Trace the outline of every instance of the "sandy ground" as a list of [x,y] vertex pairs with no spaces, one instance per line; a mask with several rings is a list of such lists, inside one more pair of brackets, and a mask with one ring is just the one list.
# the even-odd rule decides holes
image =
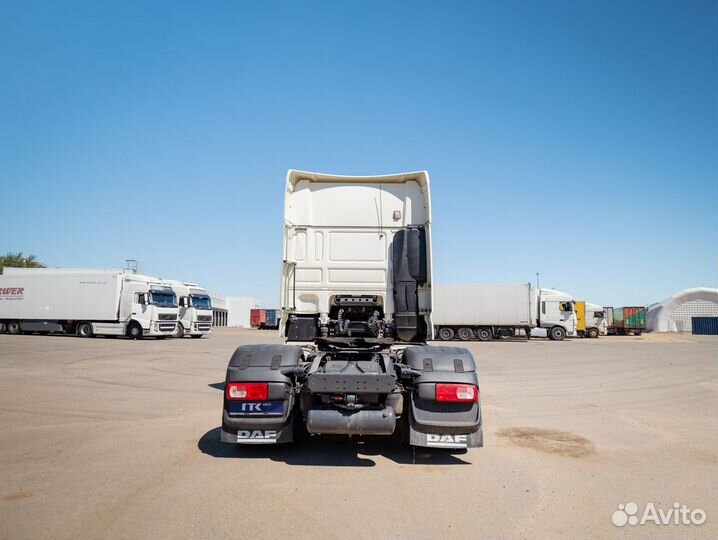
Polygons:
[[[486,447],[459,454],[401,450],[382,440],[314,439],[300,446],[240,449],[218,443],[223,375],[229,355],[238,344],[278,341],[271,332],[218,329],[210,339],[165,341],[0,335],[0,539],[60,539],[313,538],[317,539],[552,538],[718,538],[718,341],[709,337],[675,336],[618,337],[557,343],[544,340],[472,343],[480,371]],[[649,501],[667,511],[675,501],[707,512],[704,525],[613,525],[610,518],[619,504],[636,502],[641,510]]]

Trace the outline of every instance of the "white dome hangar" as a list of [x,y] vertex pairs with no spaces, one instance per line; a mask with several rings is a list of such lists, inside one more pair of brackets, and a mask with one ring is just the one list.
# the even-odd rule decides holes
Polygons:
[[691,288],[677,293],[661,302],[649,306],[647,312],[647,331],[668,332],[690,332],[696,334],[718,334],[718,289],[712,288]]

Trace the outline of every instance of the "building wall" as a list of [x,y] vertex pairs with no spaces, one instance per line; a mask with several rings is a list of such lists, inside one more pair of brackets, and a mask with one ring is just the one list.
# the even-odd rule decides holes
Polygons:
[[697,288],[681,291],[661,302],[650,306],[647,311],[647,330],[662,332],[692,332],[691,318],[700,316],[707,317],[718,317],[718,289],[704,288]]
[[258,306],[258,299],[251,297],[227,297],[226,302],[228,315],[227,326],[232,327],[250,327],[250,309]]
[[669,319],[669,331],[686,332],[691,332],[692,328],[692,317],[703,316],[718,316],[718,303],[704,299],[698,299],[683,303],[674,309]]

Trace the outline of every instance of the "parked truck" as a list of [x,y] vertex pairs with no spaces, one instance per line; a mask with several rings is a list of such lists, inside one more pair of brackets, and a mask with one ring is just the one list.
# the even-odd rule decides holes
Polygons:
[[425,345],[432,332],[432,256],[429,175],[421,172],[369,177],[349,177],[289,170],[285,193],[280,332],[286,344],[247,345],[237,348],[230,360],[226,374],[221,440],[228,443],[265,444],[291,442],[298,433],[400,436],[411,445],[460,449],[484,445],[478,379],[474,360],[469,350],[452,347],[432,347]]
[[122,270],[94,270],[39,268],[5,268],[0,278],[0,330],[11,334],[30,333],[56,333],[75,334],[81,337],[89,337],[97,335],[124,335],[137,339],[145,336],[162,338],[171,336],[177,326],[178,310],[175,292],[159,279]]
[[177,297],[179,309],[179,319],[173,337],[178,338],[189,336],[193,338],[199,338],[211,332],[213,316],[211,299],[207,290],[193,283],[186,283],[175,280],[166,280],[165,283],[173,290]]
[[520,284],[492,285],[438,285],[434,287],[434,301],[433,318],[435,339],[447,341],[457,339],[465,341],[477,339],[483,341],[522,334],[530,338],[534,329],[539,328],[545,329],[546,335],[552,340],[562,340],[567,336],[575,336],[576,320],[571,296],[554,290],[533,288],[530,283]]
[[280,310],[274,309],[268,309],[252,308],[250,311],[250,325],[252,328],[263,329],[277,329],[279,325],[279,320],[281,316]]
[[646,308],[641,306],[632,306],[628,307],[606,307],[608,330],[608,335],[629,335],[631,334],[639,336],[646,330]]
[[582,337],[597,338],[601,335],[607,335],[608,324],[606,320],[604,308],[599,305],[583,301],[576,301],[575,304],[577,327],[577,335]]

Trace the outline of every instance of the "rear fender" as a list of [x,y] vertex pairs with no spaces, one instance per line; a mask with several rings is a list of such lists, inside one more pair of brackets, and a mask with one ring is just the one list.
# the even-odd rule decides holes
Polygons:
[[410,445],[451,448],[483,447],[482,420],[480,402],[441,402],[436,400],[436,384],[441,383],[468,384],[480,387],[473,357],[467,349],[448,347],[410,347],[405,350],[404,358],[409,367],[422,373],[414,379],[409,396],[409,415]]
[[223,402],[222,428],[221,441],[243,444],[268,444],[292,442],[293,438],[292,422],[295,399],[292,379],[282,373],[283,369],[297,366],[302,360],[303,352],[299,347],[280,345],[248,345],[237,348],[231,358],[226,372],[225,385],[232,382],[266,382],[268,386],[267,401],[254,401],[229,400],[225,391]]

